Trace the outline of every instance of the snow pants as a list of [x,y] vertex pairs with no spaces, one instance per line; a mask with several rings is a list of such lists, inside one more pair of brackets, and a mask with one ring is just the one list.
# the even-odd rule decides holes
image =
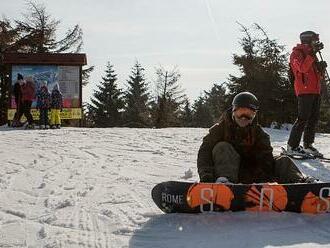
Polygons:
[[25,100],[24,102],[23,100],[21,107],[19,109],[19,113],[17,117],[17,119],[18,123],[23,115],[24,114],[27,119],[29,125],[32,125],[33,123],[33,118],[31,113],[31,109],[32,101]]
[[42,125],[47,126],[48,124],[48,109],[40,109],[39,112],[40,116],[39,117],[39,125]]
[[314,143],[315,135],[315,130],[317,123],[319,119],[321,98],[320,95],[314,94],[307,94],[298,96],[298,116],[292,128],[288,142],[291,147],[295,147],[299,146],[301,139],[303,133],[304,133],[303,140],[304,144],[310,144]]
[[[214,170],[215,178],[221,177],[225,177],[233,183],[239,183],[239,177],[241,162],[240,155],[236,151],[232,145],[226,142],[218,142],[212,151],[212,155],[214,164]],[[303,177],[303,175],[298,168],[290,158],[286,156],[280,156],[276,158],[275,157],[275,161],[273,173],[274,174],[269,177],[273,179],[270,181],[275,181],[279,183],[295,183],[300,182]]]
[[61,125],[60,110],[61,109],[51,109],[51,123],[49,124],[54,125]]
[[16,126],[20,123],[17,122],[19,122],[18,118],[20,115],[20,109],[22,106],[21,100],[17,97],[15,97],[16,109],[16,111],[14,115],[13,121],[13,125]]

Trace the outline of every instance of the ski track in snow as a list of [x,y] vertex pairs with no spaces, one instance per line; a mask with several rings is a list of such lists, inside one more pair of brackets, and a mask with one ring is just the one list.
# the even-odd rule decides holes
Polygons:
[[[307,215],[291,213],[258,213],[242,212],[210,213],[197,215],[177,214],[165,215],[153,204],[150,194],[152,187],[159,182],[171,180],[197,181],[196,156],[203,137],[208,129],[177,128],[159,129],[140,129],[118,128],[100,129],[66,128],[58,130],[18,130],[0,127],[1,162],[0,173],[0,247],[43,247],[47,248],[70,247],[228,247],[330,247],[330,236],[329,215]],[[298,161],[299,165],[304,173],[318,177],[325,182],[330,180],[330,164],[313,161]],[[285,131],[265,129],[270,133],[275,154],[280,153],[280,147],[286,144],[289,133]],[[330,134],[317,134],[316,144],[324,154],[330,154]]]

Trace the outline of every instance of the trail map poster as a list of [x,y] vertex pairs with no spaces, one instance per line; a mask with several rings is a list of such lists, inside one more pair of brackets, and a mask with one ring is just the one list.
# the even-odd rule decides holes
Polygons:
[[[80,66],[67,66],[45,65],[12,65],[12,71],[11,78],[12,90],[14,87],[14,85],[17,81],[17,77],[20,73],[26,81],[28,80],[33,82],[35,86],[35,92],[39,89],[43,81],[47,82],[47,86],[50,93],[56,84],[58,84],[63,97],[63,110],[60,116],[64,119],[81,119],[81,107],[80,78]],[[11,95],[10,108],[8,115],[8,119],[11,120],[14,115],[16,107],[15,99],[13,95]],[[36,99],[34,99],[32,103],[32,112],[34,119],[38,119],[38,114],[36,110],[33,109],[36,107]]]

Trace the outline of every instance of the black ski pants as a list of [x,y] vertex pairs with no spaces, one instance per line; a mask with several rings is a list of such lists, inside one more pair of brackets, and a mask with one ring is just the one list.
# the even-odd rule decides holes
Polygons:
[[23,114],[24,114],[27,119],[29,125],[33,124],[33,118],[31,114],[31,109],[32,101],[23,101],[22,106],[21,106],[18,118],[18,120],[19,122],[21,118]]
[[316,94],[307,94],[298,96],[298,116],[292,128],[288,142],[291,147],[295,147],[299,146],[301,139],[303,133],[304,133],[303,140],[304,144],[310,144],[314,143],[315,135],[315,130],[317,123],[319,119],[320,111],[320,105],[321,99],[320,95]]
[[16,122],[18,121],[18,117],[20,116],[20,109],[22,106],[22,105],[21,101],[19,97],[15,97],[16,108],[16,112],[15,112],[13,121]]
[[48,124],[48,110],[47,108],[45,109],[40,109],[39,111],[40,115],[39,120],[39,125],[43,125],[47,126]]

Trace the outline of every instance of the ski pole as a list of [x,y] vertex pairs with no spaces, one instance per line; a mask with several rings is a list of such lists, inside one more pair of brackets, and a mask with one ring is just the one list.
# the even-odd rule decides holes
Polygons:
[[[328,86],[329,81],[330,83],[330,78],[328,72],[326,68],[324,68],[324,77],[325,75],[323,83],[321,83],[321,85],[323,84],[323,86],[324,90],[323,95],[325,99],[328,104],[330,103],[330,101],[327,88]],[[320,58],[320,60],[319,59],[315,54],[315,56],[317,61],[322,61],[324,61],[322,56],[321,51],[318,51]]]
[[[325,80],[326,82],[330,82],[330,78],[327,70],[325,67],[325,73],[326,79]],[[321,51],[318,51],[321,61],[324,61],[322,56]]]

